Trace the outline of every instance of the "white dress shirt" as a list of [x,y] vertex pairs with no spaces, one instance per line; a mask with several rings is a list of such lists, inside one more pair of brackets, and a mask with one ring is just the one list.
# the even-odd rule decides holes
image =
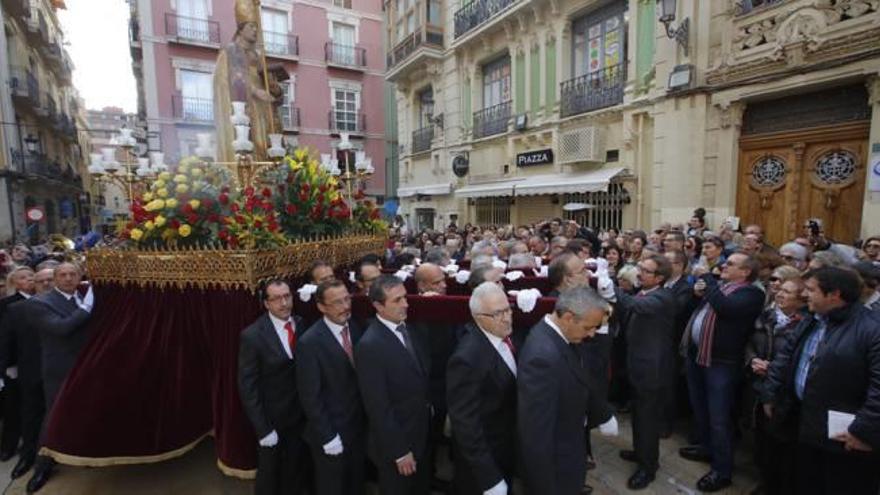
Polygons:
[[510,349],[503,339],[486,331],[479,327],[478,327],[486,337],[501,357],[514,376],[517,375],[515,359]]
[[[293,357],[290,347],[287,334],[287,329],[286,331],[285,326],[289,321],[293,327],[292,317],[287,320],[282,320],[269,313],[269,316],[277,335],[281,342],[283,348],[288,356],[292,359]],[[294,333],[295,331],[295,325],[294,328]]]
[[570,343],[561,330],[552,320],[549,315],[545,315],[544,320],[559,336],[566,344],[570,344]]
[[33,296],[31,295],[21,291],[17,291],[19,295],[20,295],[26,300],[31,298]]
[[378,321],[380,322],[391,331],[391,332],[401,343],[406,349],[407,346],[405,340],[401,332],[397,330],[398,326],[406,322],[402,322],[397,324],[385,319],[377,314],[376,316]]
[[73,300],[74,302],[78,302],[76,298],[76,294],[69,294],[64,292],[56,287],[55,290],[60,294],[66,299],[69,300]]
[[[345,348],[343,341],[342,333],[344,326],[339,325],[324,317],[324,322],[330,330],[332,334],[336,340],[344,350]],[[350,338],[350,332],[349,334],[349,340]]]

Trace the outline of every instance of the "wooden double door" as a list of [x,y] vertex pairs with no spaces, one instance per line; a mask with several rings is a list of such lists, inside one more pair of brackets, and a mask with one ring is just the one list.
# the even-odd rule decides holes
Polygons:
[[869,122],[858,122],[826,127],[741,137],[736,211],[743,225],[754,223],[764,227],[766,241],[777,247],[801,234],[806,218],[822,218],[826,236],[843,243],[850,243],[859,237],[862,216],[868,149]]

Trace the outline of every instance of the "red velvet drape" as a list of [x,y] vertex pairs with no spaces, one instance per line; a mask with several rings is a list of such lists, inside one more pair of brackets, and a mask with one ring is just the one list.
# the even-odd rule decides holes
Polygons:
[[[91,338],[59,394],[49,418],[46,446],[63,462],[97,466],[125,462],[147,462],[189,445],[211,431],[215,434],[218,459],[227,467],[239,470],[251,470],[256,466],[254,434],[241,408],[237,388],[237,357],[239,332],[259,316],[261,308],[255,296],[246,291],[153,289],[141,289],[107,285],[96,288],[96,307],[90,323]],[[409,321],[462,323],[470,320],[466,296],[423,297],[409,296]],[[555,299],[541,298],[531,313],[514,310],[514,328],[524,332],[552,309]],[[320,317],[313,300],[303,304],[295,293],[295,311],[310,324]],[[364,318],[373,315],[373,308],[364,296],[353,299],[355,317]]]

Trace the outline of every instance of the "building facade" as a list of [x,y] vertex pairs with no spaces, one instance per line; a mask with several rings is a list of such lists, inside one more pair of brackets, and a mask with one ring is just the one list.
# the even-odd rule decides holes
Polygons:
[[0,167],[0,241],[35,241],[46,238],[48,234],[59,233],[73,237],[91,228],[92,207],[85,159],[88,143],[81,103],[72,82],[73,63],[63,45],[64,35],[56,16],[56,9],[65,7],[63,1],[35,0],[2,1],[2,15],[4,36],[0,36],[0,77],[5,82],[0,89],[0,109],[3,149]]
[[[345,156],[336,150],[342,132],[349,133],[355,150],[364,150],[376,165],[385,161],[381,3],[377,0],[263,0],[262,5],[262,36],[269,65],[281,65],[289,75],[281,117],[288,142],[301,147],[308,147],[321,153],[336,153],[343,164]],[[232,2],[228,0],[130,0],[132,14],[130,26],[133,67],[139,90],[139,119],[143,121],[149,151],[164,151],[168,163],[195,153],[198,133],[213,132],[213,70],[220,48],[231,41],[236,29]],[[385,196],[385,172],[383,166],[375,166],[376,172],[367,183],[366,192],[383,200]]]
[[707,208],[710,228],[733,216],[767,226],[771,243],[795,236],[806,218],[821,217],[830,236],[847,241],[880,229],[877,197],[866,188],[871,170],[869,144],[880,142],[877,85],[880,62],[876,48],[879,14],[876,2],[849,0],[679,1],[674,16],[663,17],[655,0],[475,0],[469,3],[437,0],[386,1],[388,53],[386,78],[398,87],[401,210],[414,228],[438,228],[449,223],[520,224],[554,216],[574,219],[596,228],[651,227],[666,221],[685,222],[698,205]]

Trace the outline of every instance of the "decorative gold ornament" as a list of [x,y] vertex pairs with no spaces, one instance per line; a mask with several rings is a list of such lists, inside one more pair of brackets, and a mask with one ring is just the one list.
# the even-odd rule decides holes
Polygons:
[[235,0],[235,17],[237,25],[248,22],[259,23],[259,17],[258,0]]
[[369,234],[357,234],[345,236],[321,238],[316,240],[295,241],[281,248],[268,250],[239,250],[219,248],[213,246],[183,249],[141,250],[95,249],[87,252],[86,264],[90,280],[96,284],[113,283],[129,286],[185,289],[186,288],[245,289],[255,292],[262,281],[277,277],[288,278],[306,274],[314,260],[321,259],[336,267],[348,265],[368,254],[381,254],[385,246],[385,237]]

